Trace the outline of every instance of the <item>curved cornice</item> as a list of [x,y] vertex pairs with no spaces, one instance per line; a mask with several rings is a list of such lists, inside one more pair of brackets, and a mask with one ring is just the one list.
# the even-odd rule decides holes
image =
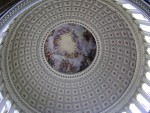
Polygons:
[[1,33],[3,29],[4,29],[6,25],[10,24],[11,21],[21,13],[33,5],[42,0],[23,0],[18,3],[3,15],[0,19],[0,33]]
[[144,13],[146,17],[147,16],[150,20],[150,5],[143,0],[124,0],[129,2],[138,8],[141,9],[139,10],[143,12],[141,13]]

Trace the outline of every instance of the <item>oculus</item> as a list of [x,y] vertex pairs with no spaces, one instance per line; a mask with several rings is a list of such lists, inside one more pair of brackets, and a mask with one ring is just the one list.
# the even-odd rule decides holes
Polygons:
[[92,62],[93,61],[96,54],[96,42],[91,32],[84,27],[80,25],[71,23],[67,23],[56,27],[56,28],[51,31],[46,40],[44,46],[44,53],[47,61],[52,68],[59,72],[63,73],[72,74],[80,72],[86,69]]

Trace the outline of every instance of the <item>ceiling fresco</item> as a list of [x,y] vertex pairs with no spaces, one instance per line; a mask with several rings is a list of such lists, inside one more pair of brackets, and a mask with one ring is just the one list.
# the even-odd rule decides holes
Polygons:
[[85,28],[80,25],[68,23],[69,24],[66,24],[59,26],[52,31],[51,32],[46,41],[45,44],[44,48],[45,56],[49,64],[56,70],[60,72],[70,74],[79,72],[87,68],[92,62],[95,56],[96,52],[96,43],[94,38],[92,34]]

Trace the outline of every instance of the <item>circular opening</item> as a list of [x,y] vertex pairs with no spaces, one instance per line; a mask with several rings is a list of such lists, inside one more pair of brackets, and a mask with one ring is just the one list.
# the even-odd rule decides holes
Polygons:
[[72,74],[80,72],[84,70],[91,64],[95,57],[96,53],[96,42],[91,32],[84,27],[80,25],[71,23],[66,23],[68,24],[64,24],[57,27],[51,31],[46,40],[44,46],[44,53],[47,61],[50,66],[57,71],[63,73]]

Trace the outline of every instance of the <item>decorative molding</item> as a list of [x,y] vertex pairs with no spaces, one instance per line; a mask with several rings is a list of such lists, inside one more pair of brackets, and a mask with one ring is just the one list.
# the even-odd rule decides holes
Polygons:
[[149,18],[150,21],[150,5],[143,0],[125,0],[127,1],[135,6],[144,14],[145,14],[146,17]]
[[14,6],[7,11],[0,19],[0,33],[1,33],[3,29],[4,29],[6,25],[10,24],[11,21],[21,13],[33,5],[42,0],[22,0],[19,2]]

